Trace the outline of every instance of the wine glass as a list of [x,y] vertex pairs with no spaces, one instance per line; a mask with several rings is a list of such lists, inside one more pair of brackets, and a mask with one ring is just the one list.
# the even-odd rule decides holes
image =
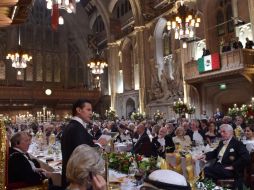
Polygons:
[[144,172],[141,170],[137,169],[134,175],[134,176],[136,180],[136,185],[138,186],[142,184],[142,180],[144,175]]

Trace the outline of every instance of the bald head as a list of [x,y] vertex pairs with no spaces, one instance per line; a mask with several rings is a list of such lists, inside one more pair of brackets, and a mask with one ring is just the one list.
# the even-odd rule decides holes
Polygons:
[[140,123],[137,127],[137,128],[136,132],[140,135],[142,135],[145,131],[145,125],[141,124]]
[[159,138],[164,138],[167,134],[167,128],[166,127],[162,127],[161,129],[160,127],[159,134]]

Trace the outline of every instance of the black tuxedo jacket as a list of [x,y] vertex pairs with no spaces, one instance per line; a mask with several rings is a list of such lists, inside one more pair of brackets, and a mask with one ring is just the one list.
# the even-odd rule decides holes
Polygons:
[[[39,184],[46,178],[44,175],[34,171],[32,168],[31,164],[29,162],[28,158],[22,153],[12,148],[11,147],[9,151],[8,170],[8,183],[14,183],[21,182],[29,184],[27,185],[32,185]],[[38,162],[32,159],[30,159],[30,161],[34,162],[35,166],[38,166]]]
[[78,146],[82,144],[86,144],[90,146],[96,146],[93,141],[93,138],[84,127],[82,124],[75,120],[71,120],[64,130],[62,136],[61,142],[62,160],[62,187],[66,188],[67,184],[66,179],[66,166],[69,159],[74,149]]
[[164,137],[165,141],[165,148],[164,152],[161,148],[161,144],[158,141],[158,136],[154,137],[152,141],[152,143],[156,150],[157,154],[161,157],[165,158],[165,152],[174,152],[175,148],[174,144],[172,140],[172,137],[169,135],[167,135]]
[[[248,164],[250,160],[250,156],[246,148],[242,142],[240,141],[239,141],[233,137],[230,141],[226,149],[222,158],[221,163],[224,167],[231,166],[233,166],[234,170],[234,173],[242,173],[244,169],[244,167]],[[221,141],[216,149],[210,152],[206,153],[206,160],[216,159],[217,162],[218,160],[218,155],[220,151],[224,144],[223,145],[223,141]]]
[[134,148],[134,153],[137,154],[144,155],[145,157],[156,156],[157,156],[155,149],[155,148],[150,140],[150,139],[146,132],[145,131],[135,144],[133,150]]

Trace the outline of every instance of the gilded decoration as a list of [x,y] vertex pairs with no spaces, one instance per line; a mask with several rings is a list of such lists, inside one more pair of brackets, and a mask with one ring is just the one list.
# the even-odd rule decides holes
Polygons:
[[1,118],[0,125],[0,151],[1,149],[0,154],[0,189],[3,190],[5,189],[6,181],[7,177],[6,174],[7,176],[6,167],[6,144],[7,140],[6,131],[4,126],[4,122]]

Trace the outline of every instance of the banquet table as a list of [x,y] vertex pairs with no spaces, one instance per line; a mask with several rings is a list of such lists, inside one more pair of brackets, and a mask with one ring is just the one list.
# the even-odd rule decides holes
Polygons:
[[57,186],[61,186],[61,180],[62,164],[62,160],[61,153],[59,150],[59,145],[53,145],[55,146],[54,148],[52,144],[51,147],[49,146],[40,147],[37,143],[32,143],[29,148],[28,152],[32,157],[37,159],[37,160],[40,164],[41,168],[42,168],[50,172],[52,172],[51,178],[53,185]]

